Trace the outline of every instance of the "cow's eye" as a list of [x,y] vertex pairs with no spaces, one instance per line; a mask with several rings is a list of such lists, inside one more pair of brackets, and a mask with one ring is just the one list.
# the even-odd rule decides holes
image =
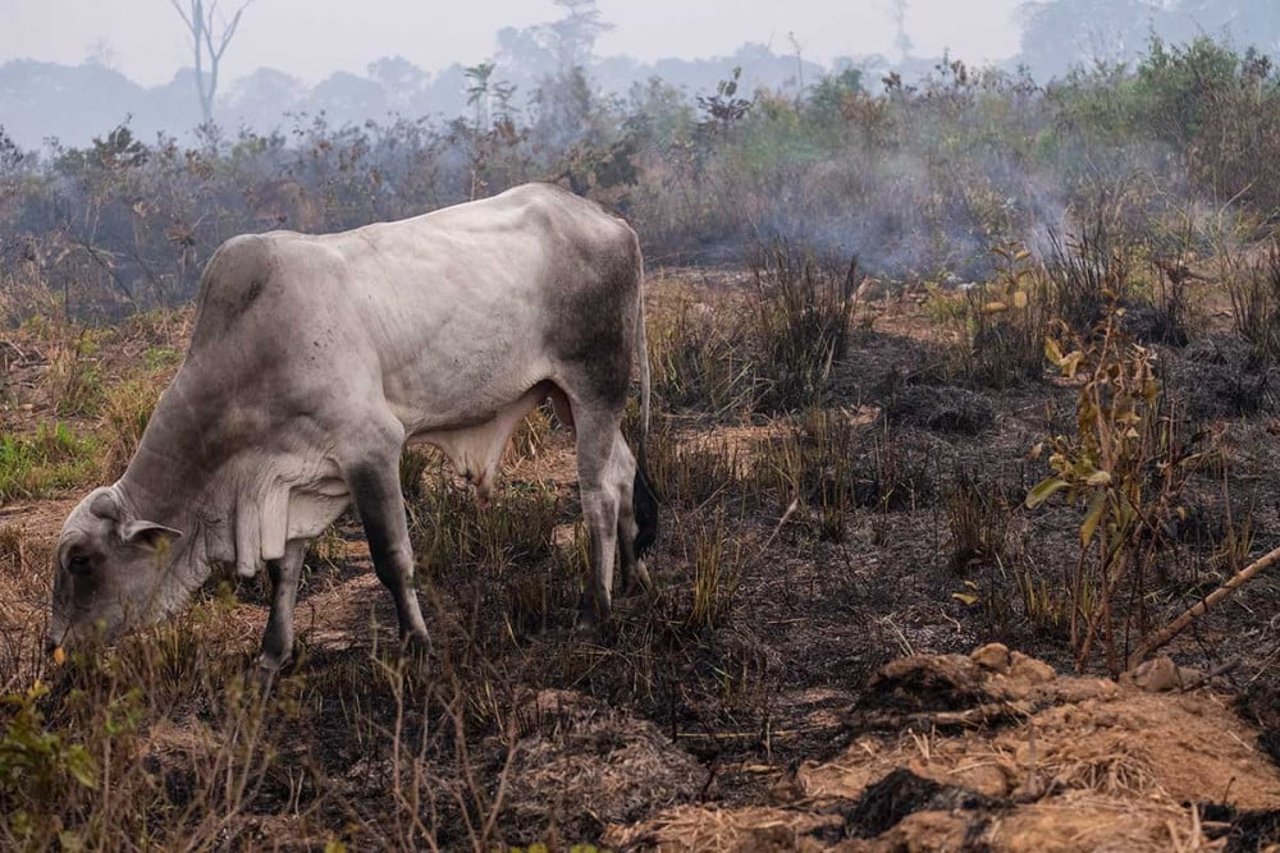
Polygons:
[[89,558],[82,554],[73,554],[68,559],[67,564],[67,568],[70,573],[75,576],[86,576],[91,570],[91,564]]

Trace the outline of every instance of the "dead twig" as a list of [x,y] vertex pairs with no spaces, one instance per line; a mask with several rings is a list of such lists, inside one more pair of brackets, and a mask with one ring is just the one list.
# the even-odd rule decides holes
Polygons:
[[1182,632],[1197,618],[1205,613],[1211,607],[1232,594],[1256,575],[1280,561],[1280,548],[1276,548],[1257,560],[1223,583],[1219,588],[1185,611],[1162,629],[1149,636],[1128,658],[1127,669],[1133,670],[1153,652],[1162,647]]
[[1238,667],[1242,661],[1238,657],[1222,664],[1180,688],[1180,692],[1189,692],[1209,682],[1213,679],[1229,673]]

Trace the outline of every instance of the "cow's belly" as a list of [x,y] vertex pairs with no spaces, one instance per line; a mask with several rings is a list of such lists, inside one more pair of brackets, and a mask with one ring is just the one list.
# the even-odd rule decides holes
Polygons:
[[446,429],[423,429],[410,436],[410,441],[432,444],[443,451],[456,471],[473,484],[481,500],[488,500],[495,482],[503,453],[514,431],[527,414],[549,395],[551,389],[548,383],[537,383],[510,402],[501,406],[486,420],[466,426]]

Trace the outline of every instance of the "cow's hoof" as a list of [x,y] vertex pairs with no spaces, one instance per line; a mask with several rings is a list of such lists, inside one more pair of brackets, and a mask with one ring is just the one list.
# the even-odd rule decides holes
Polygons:
[[577,619],[575,625],[576,629],[582,633],[590,633],[597,632],[610,621],[611,609],[608,605],[602,608],[597,608],[590,596],[584,594],[580,600]]

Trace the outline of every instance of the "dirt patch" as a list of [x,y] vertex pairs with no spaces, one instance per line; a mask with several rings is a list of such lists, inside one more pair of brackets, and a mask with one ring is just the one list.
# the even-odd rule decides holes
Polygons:
[[[605,843],[635,843],[639,838],[662,849],[686,849],[692,817],[700,813],[708,849],[744,849],[757,843],[761,831],[790,838],[795,848],[833,846],[850,850],[1169,850],[1235,834],[1268,845],[1272,816],[1280,804],[1280,771],[1255,744],[1258,733],[1219,695],[1207,689],[1157,694],[1099,679],[1060,676],[1042,662],[992,644],[970,655],[915,656],[891,662],[873,678],[864,697],[849,710],[844,736],[851,741],[831,760],[803,762],[794,776],[799,795],[791,810],[680,809],[665,813],[638,827],[611,827]],[[1209,821],[1196,807],[1203,802],[1226,803]]]

